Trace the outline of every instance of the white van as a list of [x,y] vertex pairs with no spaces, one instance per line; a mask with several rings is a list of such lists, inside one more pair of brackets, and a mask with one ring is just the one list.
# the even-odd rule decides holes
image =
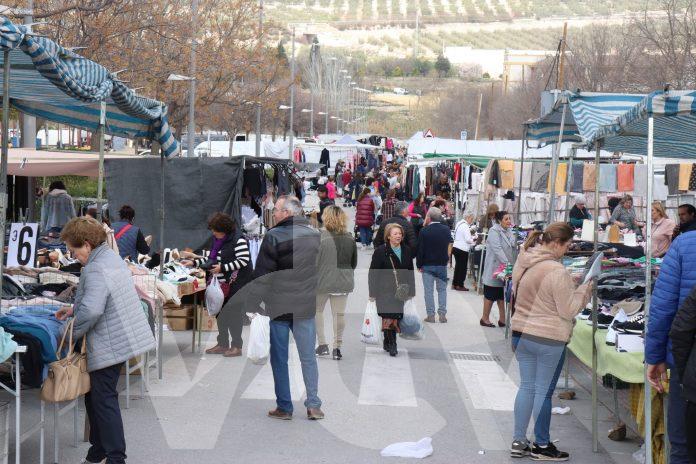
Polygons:
[[407,89],[397,87],[393,89],[393,93],[399,95],[405,95],[409,94],[408,90],[405,90]]

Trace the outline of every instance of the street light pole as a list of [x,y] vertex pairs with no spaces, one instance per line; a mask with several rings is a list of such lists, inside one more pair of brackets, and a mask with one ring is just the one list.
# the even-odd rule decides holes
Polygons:
[[[256,103],[256,116],[255,139],[255,156],[260,157],[261,129],[261,110],[260,95],[258,95]],[[263,30],[263,0],[259,0],[259,35],[258,40],[261,41]]]
[[191,0],[192,24],[191,49],[190,64],[190,85],[189,108],[189,122],[187,138],[187,157],[191,157],[194,155],[195,143],[195,120],[196,70],[196,58],[197,36],[198,2],[198,0]]
[[293,24],[292,29],[292,35],[291,58],[291,67],[290,106],[290,128],[289,151],[289,160],[293,160],[294,142],[294,117],[295,95],[295,27]]

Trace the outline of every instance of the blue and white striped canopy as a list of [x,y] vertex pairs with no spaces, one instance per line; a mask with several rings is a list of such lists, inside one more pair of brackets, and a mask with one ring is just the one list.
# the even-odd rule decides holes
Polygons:
[[[603,150],[643,155],[647,155],[648,119],[654,117],[654,139],[653,148],[655,156],[674,158],[696,158],[696,91],[658,91],[647,95],[565,92],[563,96],[568,103],[575,124],[574,131],[584,144],[591,148],[599,142]],[[552,122],[549,117],[527,123],[529,139],[545,143],[557,143],[560,121],[556,122],[556,116]],[[542,133],[533,129],[542,125],[546,125],[546,132],[550,134],[555,126],[555,137],[544,138]],[[558,100],[554,113],[562,109],[562,100]]]
[[[166,107],[163,103],[137,95],[104,67],[65,48],[46,38],[27,35],[27,27],[15,24],[0,15],[0,49],[10,51],[10,103],[20,111],[55,122],[94,131],[98,128],[100,111],[99,106],[101,101],[107,101],[106,133],[129,138],[146,138],[159,141],[164,156],[170,156],[178,152],[179,146],[168,125]],[[4,60],[0,54],[0,67],[4,66]],[[4,83],[0,72],[0,87]]]

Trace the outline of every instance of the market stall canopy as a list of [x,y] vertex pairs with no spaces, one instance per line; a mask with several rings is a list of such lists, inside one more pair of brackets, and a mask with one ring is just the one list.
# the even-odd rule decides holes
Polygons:
[[[408,155],[423,158],[480,158],[481,162],[491,159],[520,159],[523,140],[466,140],[431,138],[413,138],[409,140]],[[552,158],[552,144],[528,151],[524,158]],[[576,158],[583,157],[594,157],[594,153],[579,148],[576,153]],[[572,143],[563,143],[562,148],[562,153],[566,153],[567,149],[571,148]],[[605,150],[601,157],[611,157],[612,153]]]
[[[684,158],[696,158],[696,95],[696,91],[657,91],[646,95],[564,92],[564,96],[575,121],[578,135],[584,144],[591,148],[599,142],[603,150],[643,155],[647,153],[648,118],[654,117],[654,155],[659,157]],[[562,106],[562,102],[557,102],[556,107]]]
[[349,135],[345,135],[334,143],[328,145],[328,147],[339,147],[356,148],[372,150],[373,149],[379,149],[379,147],[373,145],[365,144],[359,142],[355,139]]
[[[526,138],[529,148],[538,148],[558,143],[561,122],[563,109],[563,105],[557,102],[552,111],[541,118],[529,121],[525,123]],[[567,142],[578,143],[582,141],[579,135],[573,113],[567,108],[565,117],[563,135],[563,142]],[[530,142],[536,142],[532,145]]]
[[[179,146],[168,125],[166,107],[163,103],[137,95],[106,68],[67,49],[46,38],[30,35],[26,26],[14,24],[5,17],[0,16],[0,49],[9,53],[11,67],[10,78],[10,104],[20,111],[55,122],[93,131],[98,130],[100,115],[100,101],[106,101],[107,109],[105,133],[130,138],[145,138],[158,141],[165,156],[170,156],[178,152]],[[4,59],[0,53],[0,65],[4,67]]]
[[[98,177],[99,171],[99,153],[52,151],[40,151],[28,149],[9,149],[8,170],[8,175],[33,177],[73,175],[77,176]],[[106,160],[112,159],[131,160],[143,158],[137,155],[105,155]]]
[[[198,144],[194,151],[195,156],[208,157],[229,157],[230,141],[205,141]],[[262,157],[269,157],[281,159],[288,159],[288,153],[289,141],[278,140],[274,141],[266,140],[262,140],[260,146]],[[255,156],[256,150],[256,145],[255,141],[236,141],[232,143],[232,156]]]

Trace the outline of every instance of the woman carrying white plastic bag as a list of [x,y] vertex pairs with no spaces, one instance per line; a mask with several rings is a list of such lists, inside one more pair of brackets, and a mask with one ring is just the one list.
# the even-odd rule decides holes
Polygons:
[[251,319],[249,341],[249,345],[247,353],[248,359],[253,363],[259,365],[265,365],[269,358],[270,348],[270,321],[269,317],[256,313],[247,313],[247,316]]
[[366,309],[363,323],[361,331],[361,341],[364,343],[374,345],[379,345],[381,341],[381,320],[377,313],[376,305],[374,301],[369,301]]

